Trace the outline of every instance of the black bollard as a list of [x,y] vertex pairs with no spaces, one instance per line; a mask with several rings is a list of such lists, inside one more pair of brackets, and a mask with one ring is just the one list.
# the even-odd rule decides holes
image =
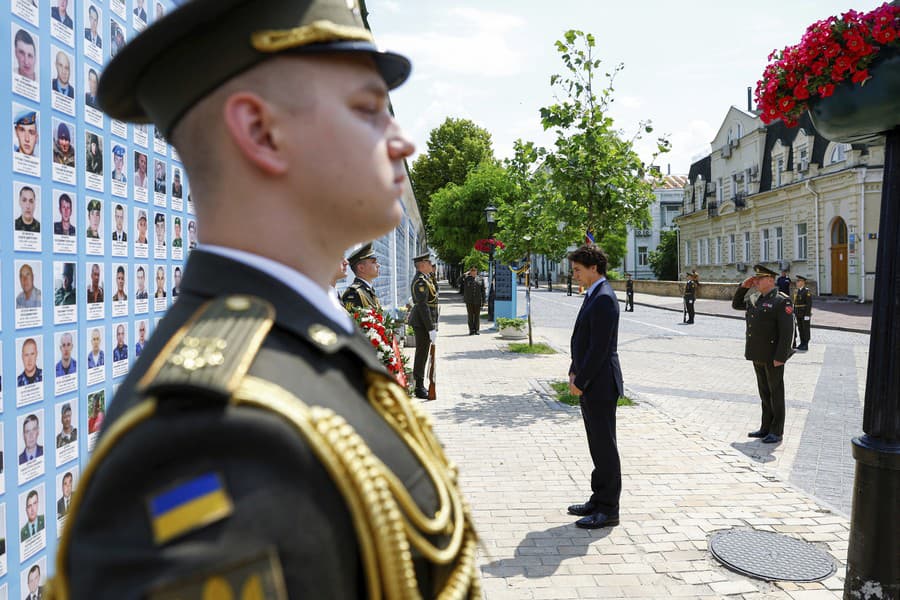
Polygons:
[[844,595],[845,600],[900,599],[900,126],[886,133],[885,161],[876,269],[877,277],[875,285],[863,423],[864,435],[853,439],[853,455],[856,462],[850,535]]

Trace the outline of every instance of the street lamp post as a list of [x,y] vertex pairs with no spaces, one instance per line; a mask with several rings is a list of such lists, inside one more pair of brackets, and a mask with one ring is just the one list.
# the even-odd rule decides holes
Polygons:
[[497,209],[492,205],[488,205],[484,210],[486,221],[488,226],[489,236],[492,241],[490,246],[489,255],[489,283],[488,306],[488,320],[494,322],[495,286],[494,244],[493,241],[493,236],[496,226],[496,215]]

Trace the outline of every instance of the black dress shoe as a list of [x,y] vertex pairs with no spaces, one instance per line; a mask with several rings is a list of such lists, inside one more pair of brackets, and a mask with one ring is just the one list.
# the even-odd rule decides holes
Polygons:
[[414,393],[416,398],[421,399],[428,399],[428,391],[424,388],[416,388]]
[[775,443],[781,442],[783,436],[771,433],[770,433],[762,439],[762,443],[770,444]]
[[597,509],[596,505],[590,502],[587,502],[582,504],[573,504],[568,507],[568,513],[573,515],[580,516],[585,516],[593,514]]
[[748,437],[753,438],[763,438],[767,436],[769,432],[767,430],[759,429],[761,430],[754,431],[747,434]]
[[575,525],[580,528],[589,529],[594,529],[619,525],[620,521],[618,516],[607,515],[606,513],[601,512],[597,512],[584,517],[576,521]]

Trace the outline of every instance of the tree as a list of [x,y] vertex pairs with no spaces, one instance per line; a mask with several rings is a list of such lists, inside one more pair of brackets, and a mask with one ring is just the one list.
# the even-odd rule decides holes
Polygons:
[[[622,225],[639,223],[648,220],[648,208],[653,199],[652,186],[644,178],[648,168],[633,150],[634,141],[653,131],[650,121],[642,122],[637,133],[629,140],[624,139],[606,112],[613,101],[613,84],[616,74],[625,67],[620,64],[605,74],[607,85],[598,91],[595,87],[602,60],[594,58],[595,39],[592,34],[570,29],[555,45],[568,72],[551,76],[551,85],[563,93],[564,99],[540,110],[544,129],[554,129],[556,133],[555,150],[548,155],[546,163],[556,187],[570,200],[582,207],[585,212],[584,224],[587,230],[593,232],[596,242],[605,248],[613,242]],[[670,148],[668,140],[659,137],[653,159]]]
[[648,258],[651,268],[658,280],[679,281],[677,257],[677,230],[670,230],[661,232],[660,241],[656,249],[650,252]]
[[512,186],[505,169],[491,160],[480,164],[467,176],[461,186],[452,183],[440,189],[433,195],[428,222],[430,230],[429,242],[443,261],[449,264],[459,263],[473,248],[476,240],[490,236],[484,210],[490,204],[499,204],[512,193]]
[[427,152],[421,155],[414,161],[410,174],[411,183],[423,221],[428,228],[432,200],[435,193],[449,184],[462,185],[471,171],[484,162],[494,160],[490,133],[467,119],[457,119],[448,117],[441,125],[431,131],[427,145]]

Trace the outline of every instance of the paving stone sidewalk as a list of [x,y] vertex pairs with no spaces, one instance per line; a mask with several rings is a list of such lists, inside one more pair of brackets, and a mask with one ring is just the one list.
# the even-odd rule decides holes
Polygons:
[[[842,596],[849,523],[845,517],[834,514],[773,472],[725,444],[663,414],[636,394],[637,406],[618,409],[618,436],[623,468],[622,521],[620,527],[589,531],[576,528],[564,507],[589,496],[590,461],[579,409],[558,404],[547,396],[547,382],[566,378],[568,355],[520,355],[506,351],[507,342],[491,331],[468,337],[464,304],[445,286],[437,348],[438,401],[424,403],[451,458],[459,464],[463,489],[469,501],[483,542],[479,557],[486,599],[651,598],[665,597],[817,600]],[[835,558],[837,573],[823,582],[804,584],[770,583],[741,576],[720,566],[707,551],[707,540],[714,531],[738,527],[775,531],[813,543]]]

